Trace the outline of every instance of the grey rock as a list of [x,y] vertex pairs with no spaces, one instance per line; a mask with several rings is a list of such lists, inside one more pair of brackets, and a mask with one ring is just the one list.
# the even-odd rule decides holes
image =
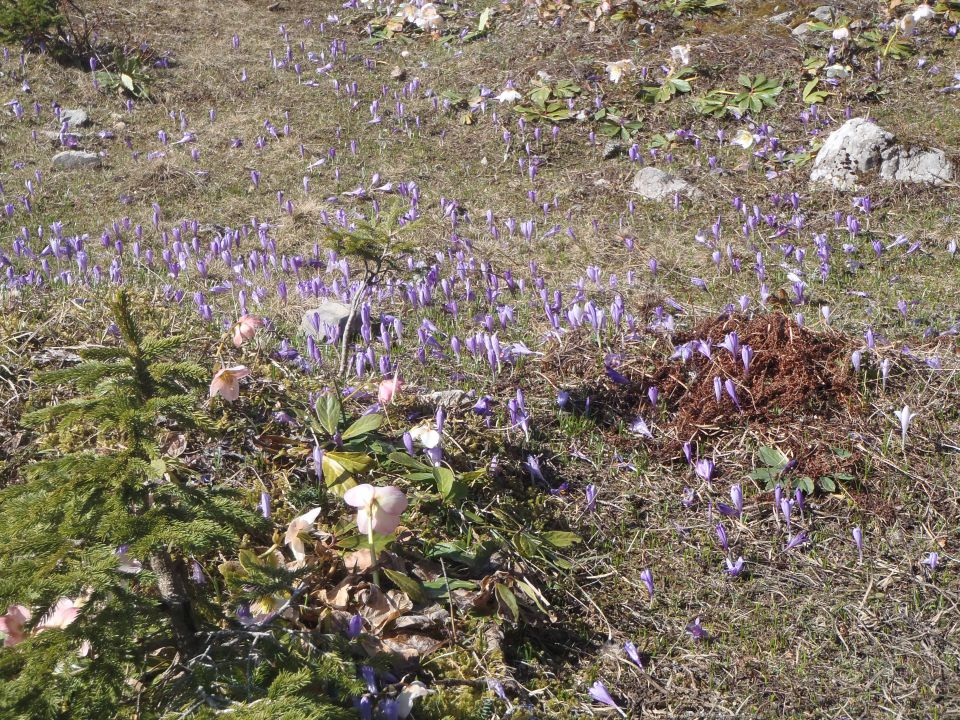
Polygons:
[[818,153],[815,159],[811,177],[812,182],[826,182],[839,190],[852,190],[857,188],[857,181],[860,174],[878,168],[882,161],[882,154],[895,143],[893,136],[865,118],[852,118],[830,134]]
[[[325,301],[316,308],[306,311],[301,323],[301,329],[307,336],[312,336],[317,340],[325,340],[329,328],[339,327],[342,334],[350,314],[350,305],[336,301]],[[359,320],[359,312],[354,319],[354,330]]]
[[954,177],[954,166],[946,157],[943,150],[914,148],[907,149],[897,146],[884,154],[880,170],[881,179],[888,182],[920,183],[924,184],[941,185],[952,181]]
[[698,200],[703,194],[695,187],[684,180],[664,171],[654,167],[643,167],[634,177],[631,185],[631,189],[645,199],[660,201],[672,199],[676,193],[693,200]]
[[823,5],[818,7],[809,13],[809,16],[823,23],[831,23],[836,15],[838,14],[835,8],[829,5]]
[[853,118],[829,135],[816,157],[810,179],[815,183],[828,183],[837,190],[857,190],[859,178],[865,172],[879,170],[880,179],[887,182],[922,183],[940,185],[952,181],[954,176],[953,164],[947,159],[943,151],[935,149],[905,148],[897,144],[894,136],[865,118]]
[[470,392],[458,389],[442,390],[419,395],[417,398],[419,402],[436,407],[442,406],[451,409],[473,403],[473,398]]
[[73,109],[65,109],[61,111],[60,118],[61,122],[67,122],[71,128],[77,128],[84,127],[90,124],[88,113],[84,110],[79,108]]
[[794,28],[791,32],[793,36],[798,37],[804,36],[809,33],[812,27],[812,24],[808,22],[804,22]]
[[85,151],[73,150],[67,150],[54,155],[52,160],[54,168],[69,170],[92,168],[96,168],[102,166],[102,160],[100,156],[95,153]]
[[[61,140],[65,140],[72,138],[78,140],[84,136],[83,133],[72,131],[62,134],[60,132],[51,130],[40,130],[39,135],[56,144],[60,144]],[[65,141],[65,145],[70,144]]]
[[608,160],[617,157],[622,153],[624,148],[622,143],[616,141],[611,139],[606,142],[603,149],[603,159]]
[[784,25],[788,24],[794,15],[794,11],[787,11],[774,15],[768,18],[768,22],[775,24],[779,24]]

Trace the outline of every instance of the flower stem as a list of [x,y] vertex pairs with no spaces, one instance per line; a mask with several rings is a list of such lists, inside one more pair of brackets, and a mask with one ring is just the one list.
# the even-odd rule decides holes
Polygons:
[[380,585],[380,580],[378,566],[378,560],[375,548],[374,531],[372,525],[372,517],[368,527],[368,541],[370,545],[371,560],[373,572],[374,583],[379,587]]

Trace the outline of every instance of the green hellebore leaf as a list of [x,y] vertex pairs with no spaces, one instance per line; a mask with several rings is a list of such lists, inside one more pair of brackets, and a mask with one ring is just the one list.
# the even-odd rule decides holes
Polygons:
[[581,542],[581,538],[575,533],[563,531],[549,531],[541,534],[541,538],[551,545],[558,548],[564,548],[569,547],[577,543]]
[[421,583],[414,579],[402,573],[384,567],[383,571],[388,578],[415,603],[426,602],[427,596]]
[[318,418],[324,430],[330,435],[335,434],[340,421],[342,410],[339,400],[333,394],[328,394],[323,397],[317,402],[316,407]]
[[382,415],[374,414],[365,415],[361,417],[353,423],[342,433],[342,439],[347,440],[376,431],[382,424],[384,419]]
[[500,613],[513,623],[518,622],[520,617],[519,605],[516,596],[510,588],[500,582],[495,585],[495,593],[497,597],[500,608]]
[[349,489],[357,485],[352,476],[368,469],[372,463],[372,459],[364,453],[352,452],[329,451],[324,453],[322,463],[324,479],[328,489],[334,494],[340,497]]

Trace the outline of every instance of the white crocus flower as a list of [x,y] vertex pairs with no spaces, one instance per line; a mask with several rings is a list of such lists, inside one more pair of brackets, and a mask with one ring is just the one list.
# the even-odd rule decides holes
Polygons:
[[911,422],[916,417],[916,413],[911,410],[909,406],[905,405],[902,410],[894,411],[894,415],[899,419],[901,430],[901,439],[902,447],[905,451],[905,446],[908,433]]
[[624,74],[630,71],[633,66],[633,61],[628,59],[605,63],[610,80],[614,83],[619,83]]
[[833,29],[832,36],[835,41],[842,42],[849,40],[850,36],[850,30],[846,27],[842,27]]
[[422,423],[411,428],[409,434],[413,440],[420,443],[422,447],[429,449],[435,448],[439,446],[441,441],[440,433],[429,423]]
[[845,79],[851,76],[849,68],[839,64],[835,64],[825,68],[825,74],[828,79]]
[[737,145],[746,150],[753,146],[755,139],[753,134],[748,130],[742,127],[735,135],[731,141],[731,144]]
[[684,67],[690,64],[690,45],[676,45],[671,48],[671,60],[675,67]]
[[934,18],[936,14],[929,4],[924,3],[916,7],[911,14],[915,23],[919,24],[927,20]]
[[442,23],[442,19],[436,7],[433,3],[426,3],[421,7],[417,16],[414,22],[421,30],[431,30],[438,29]]
[[524,97],[514,88],[508,86],[498,95],[494,99],[502,103],[505,102],[516,102]]

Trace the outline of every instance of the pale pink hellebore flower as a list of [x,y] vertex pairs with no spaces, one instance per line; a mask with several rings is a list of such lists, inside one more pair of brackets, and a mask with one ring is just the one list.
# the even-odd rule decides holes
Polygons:
[[70,598],[60,598],[40,621],[36,627],[36,632],[39,633],[47,629],[64,629],[75,621],[79,613],[82,604]]
[[216,372],[211,383],[208,395],[212,398],[219,395],[227,402],[231,402],[236,401],[239,397],[239,380],[250,375],[250,370],[245,366],[240,365],[227,368],[223,368]]
[[360,532],[369,535],[373,533],[388,534],[394,531],[399,524],[401,515],[408,505],[408,497],[398,488],[393,486],[383,487],[375,487],[369,484],[362,484],[348,490],[342,498],[350,506],[357,508],[357,525]]
[[309,533],[322,509],[318,507],[311,510],[293,519],[288,526],[285,536],[284,542],[290,549],[298,563],[303,563],[306,555],[305,548],[301,535]]
[[378,388],[378,400],[380,404],[386,405],[392,403],[396,394],[399,392],[404,382],[396,376],[392,378],[388,378],[381,381]]
[[22,642],[26,637],[24,630],[25,623],[29,621],[32,615],[31,611],[26,606],[20,605],[13,605],[8,607],[6,613],[0,617],[0,632],[5,635],[3,643],[5,647],[12,647]]
[[233,343],[236,347],[240,347],[245,341],[253,338],[258,330],[263,324],[263,320],[257,317],[248,314],[240,317],[233,329]]

